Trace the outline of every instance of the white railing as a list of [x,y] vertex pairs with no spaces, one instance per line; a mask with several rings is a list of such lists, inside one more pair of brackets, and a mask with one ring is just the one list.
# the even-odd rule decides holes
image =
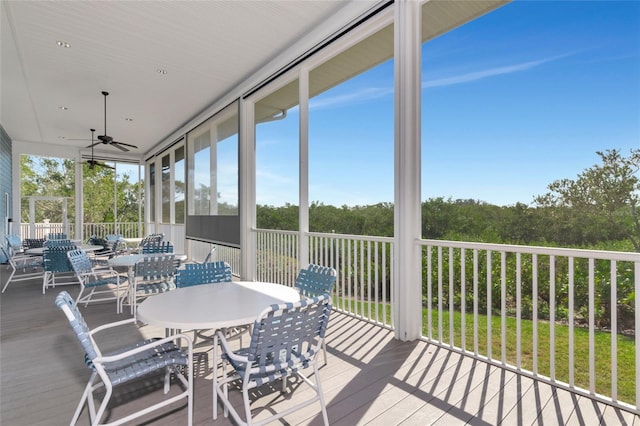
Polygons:
[[640,352],[634,349],[640,345],[640,334],[635,333],[640,313],[640,298],[633,297],[640,292],[640,253],[633,253],[472,243],[430,240],[423,240],[423,298],[426,302],[426,322],[423,326],[423,334],[427,340],[590,397],[636,412],[640,406]]
[[[93,235],[103,237],[109,234],[119,234],[126,238],[135,238],[140,237],[139,230],[139,224],[136,222],[120,222],[116,223],[83,223],[83,234],[85,239]],[[44,238],[51,233],[68,233],[69,237],[73,239],[81,235],[77,232],[75,223],[68,223],[68,232],[63,223],[37,223],[33,224],[25,223],[20,223],[20,236],[23,238]]]
[[[335,268],[337,272],[337,280],[333,296],[334,307],[340,310],[387,327],[392,327],[391,310],[391,299],[393,284],[391,264],[393,243],[391,238],[333,234],[309,233],[309,256],[310,262]],[[298,273],[298,231],[277,231],[260,229],[256,231],[257,241],[257,277],[259,281],[275,282],[292,286]]]
[[[640,405],[640,350],[640,333],[635,333],[640,317],[640,277],[640,253],[633,253],[428,240],[420,240],[423,268],[423,338],[428,341],[577,393],[638,413]],[[335,308],[391,328],[393,239],[389,238],[309,233],[310,262],[334,267],[339,273],[333,298]],[[298,268],[299,232],[260,229],[256,231],[258,280],[293,285]]]

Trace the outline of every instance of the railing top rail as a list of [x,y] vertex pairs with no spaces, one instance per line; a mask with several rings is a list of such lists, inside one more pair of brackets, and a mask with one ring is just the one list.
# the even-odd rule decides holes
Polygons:
[[501,252],[510,252],[528,254],[535,254],[585,258],[622,261],[640,262],[640,253],[630,252],[622,252],[598,250],[578,249],[550,247],[513,245],[488,243],[465,242],[455,241],[418,239],[417,244],[424,246],[448,247],[478,250],[485,250]]
[[[311,232],[307,232],[306,235],[313,237],[321,237],[339,239],[359,240],[364,241],[369,241],[393,243],[394,239],[393,237],[373,236],[356,235],[348,234],[331,233]],[[255,232],[275,234],[295,235],[299,235],[301,233],[298,231],[276,230],[269,229],[253,228],[252,231]]]

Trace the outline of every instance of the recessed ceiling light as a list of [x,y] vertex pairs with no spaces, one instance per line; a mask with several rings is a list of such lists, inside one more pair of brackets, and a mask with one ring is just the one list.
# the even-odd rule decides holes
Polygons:
[[167,74],[167,71],[163,69],[158,68],[157,70],[156,68],[156,72],[163,75]]
[[70,44],[64,41],[59,40],[56,42],[59,47],[70,48]]
[[133,122],[132,121],[134,120],[132,118],[126,117],[125,116],[125,121]]
[[59,109],[62,110],[68,110],[68,107],[64,106],[60,106]]

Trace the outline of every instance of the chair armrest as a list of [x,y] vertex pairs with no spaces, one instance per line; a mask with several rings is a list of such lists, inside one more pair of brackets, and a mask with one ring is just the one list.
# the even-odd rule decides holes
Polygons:
[[136,323],[138,321],[134,318],[130,318],[130,319],[123,320],[105,324],[97,327],[90,331],[90,335],[92,335],[92,336],[101,331],[119,326],[120,326],[132,323]]
[[192,359],[192,352],[193,348],[192,339],[185,334],[177,334],[165,338],[159,339],[145,345],[143,345],[128,351],[109,356],[101,356],[91,360],[95,363],[106,363],[120,360],[148,350],[154,347],[162,345],[169,342],[183,339],[187,341],[187,346],[189,355],[189,359]]
[[222,347],[224,352],[229,358],[234,360],[234,361],[242,363],[249,364],[248,357],[244,356],[238,355],[232,350],[228,343],[226,339],[223,331],[217,331],[218,337],[219,337],[219,341]]

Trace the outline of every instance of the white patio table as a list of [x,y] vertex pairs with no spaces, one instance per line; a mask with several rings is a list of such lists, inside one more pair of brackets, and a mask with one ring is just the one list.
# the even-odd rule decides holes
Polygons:
[[[300,300],[299,292],[294,288],[278,284],[262,282],[237,281],[233,282],[214,283],[181,288],[145,299],[137,308],[137,319],[141,322],[162,327],[166,329],[195,330],[217,330],[252,324],[260,313],[270,305],[296,301]],[[213,351],[213,395],[215,396],[217,382],[218,344],[217,334],[214,332]],[[214,419],[217,411],[214,403],[213,410]]]
[[[86,252],[91,252],[100,250],[104,248],[103,246],[99,245],[80,244],[76,244],[77,249],[82,249]],[[38,248],[33,248],[25,250],[25,253],[31,255],[43,255],[44,249],[46,248],[42,247],[36,247]]]

